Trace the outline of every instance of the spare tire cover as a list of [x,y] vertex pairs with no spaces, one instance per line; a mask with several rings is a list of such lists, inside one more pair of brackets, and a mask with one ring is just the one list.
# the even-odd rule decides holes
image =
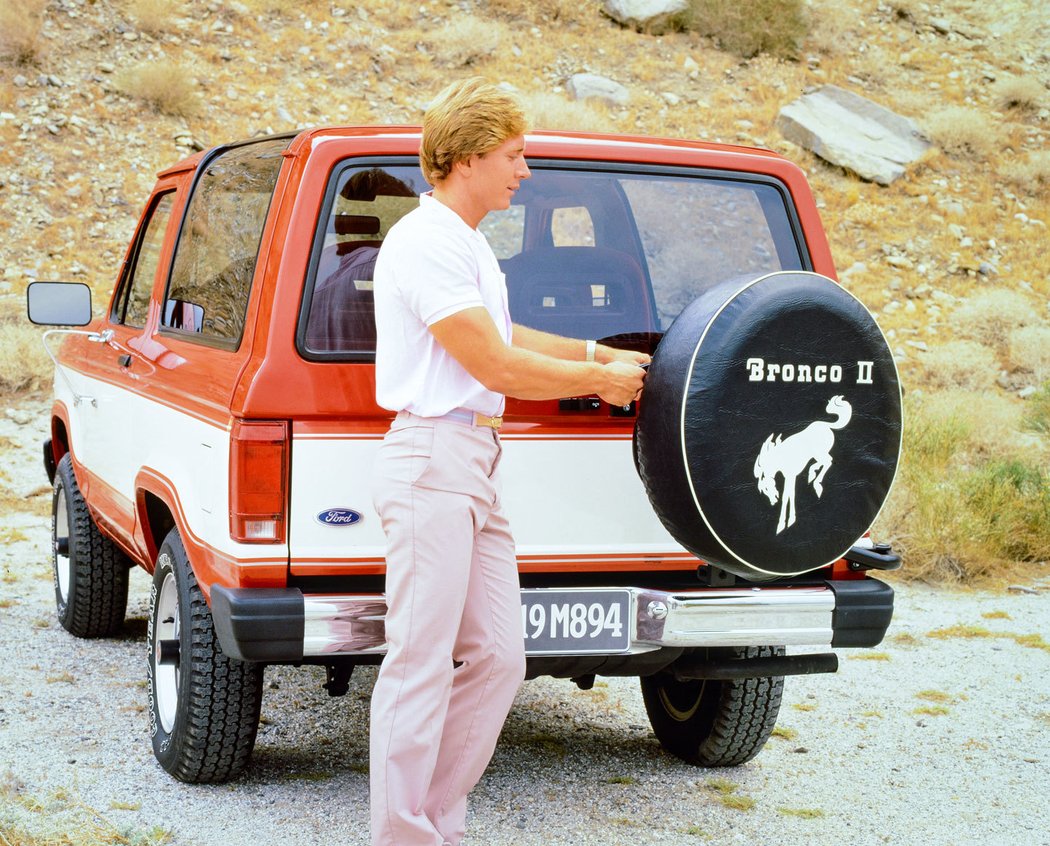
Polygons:
[[673,538],[698,557],[747,579],[762,580],[808,572],[836,561],[869,529],[887,497],[898,466],[902,434],[901,390],[896,367],[884,336],[865,306],[831,279],[814,273],[789,271],[723,283],[694,300],[673,322],[653,355],[634,433],[635,463],[655,511]]

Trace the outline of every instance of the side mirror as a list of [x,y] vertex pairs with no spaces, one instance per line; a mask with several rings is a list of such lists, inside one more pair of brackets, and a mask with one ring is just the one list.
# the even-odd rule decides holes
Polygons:
[[81,283],[41,282],[30,283],[27,290],[27,308],[29,320],[36,325],[70,326],[82,326],[91,322],[91,293],[88,285]]
[[204,315],[204,308],[196,303],[175,299],[168,299],[165,305],[163,325],[169,328],[179,329],[186,332],[202,332]]

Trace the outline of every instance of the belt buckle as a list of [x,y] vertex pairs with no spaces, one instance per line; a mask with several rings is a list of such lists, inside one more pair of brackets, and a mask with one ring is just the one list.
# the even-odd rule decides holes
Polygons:
[[502,426],[503,419],[501,416],[497,417],[489,417],[482,415],[479,413],[475,413],[475,423],[478,425],[482,425],[497,430]]

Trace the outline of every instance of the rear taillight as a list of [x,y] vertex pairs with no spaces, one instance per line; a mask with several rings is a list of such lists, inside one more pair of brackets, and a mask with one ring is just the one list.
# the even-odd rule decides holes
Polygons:
[[235,420],[233,424],[230,445],[230,535],[233,540],[246,543],[284,543],[286,535],[286,508],[289,459],[289,431],[287,421],[272,421]]

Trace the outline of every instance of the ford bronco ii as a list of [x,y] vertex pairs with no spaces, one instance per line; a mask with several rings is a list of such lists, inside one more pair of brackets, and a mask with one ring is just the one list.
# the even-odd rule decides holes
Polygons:
[[[664,139],[538,132],[527,137],[531,176],[506,211],[489,215],[481,226],[503,267],[514,322],[556,333],[654,353],[645,394],[637,404],[614,408],[589,395],[542,402],[508,401],[502,433],[506,507],[517,541],[529,675],[564,677],[587,689],[598,675],[637,675],[655,734],[671,753],[701,766],[735,765],[756,756],[774,728],[786,675],[835,671],[837,648],[879,644],[891,619],[893,591],[869,572],[898,566],[898,558],[866,536],[896,474],[901,435],[900,386],[886,342],[866,310],[840,287],[810,188],[798,167],[769,151]],[[375,404],[372,270],[385,234],[428,188],[417,163],[418,129],[405,127],[319,129],[219,146],[162,170],[142,213],[104,314],[93,320],[86,286],[36,282],[29,290],[30,319],[61,328],[45,467],[53,485],[53,560],[58,619],[76,637],[103,637],[121,630],[131,566],[152,573],[147,645],[149,719],[155,756],[174,777],[189,782],[223,781],[243,771],[255,742],[266,664],[323,665],[330,695],[345,694],[353,667],[380,662],[384,651],[384,536],[371,507],[370,463],[392,416]]]

